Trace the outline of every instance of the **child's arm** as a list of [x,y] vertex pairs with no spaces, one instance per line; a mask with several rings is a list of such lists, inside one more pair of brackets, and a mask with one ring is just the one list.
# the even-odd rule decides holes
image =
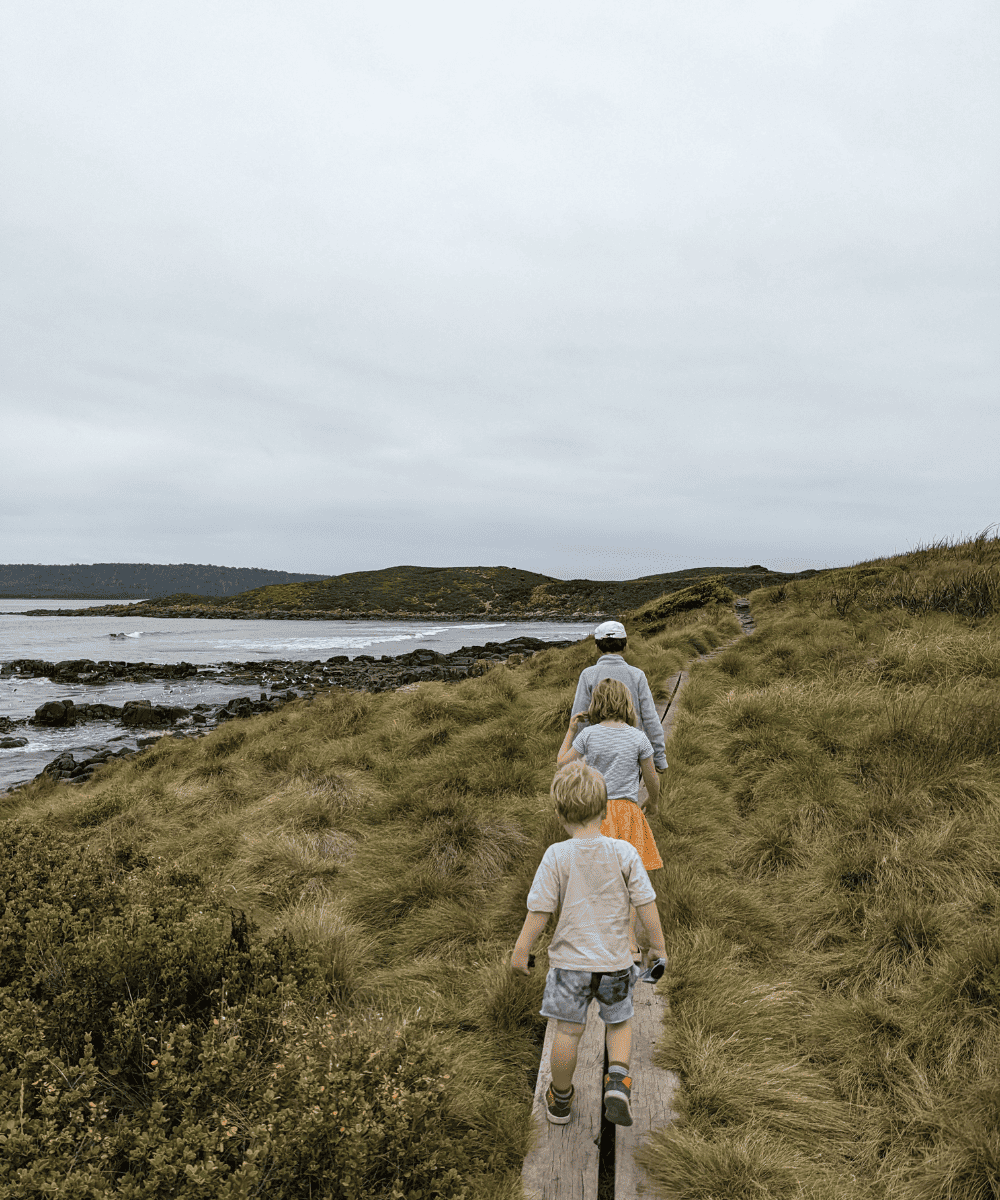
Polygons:
[[512,969],[527,976],[529,974],[528,959],[531,948],[544,929],[550,914],[546,912],[529,912],[526,918],[512,954],[510,964]]
[[572,715],[567,732],[557,755],[557,766],[563,766],[583,758],[582,754],[571,746],[578,733],[581,720],[586,718],[587,712],[580,712]]
[[647,803],[644,807],[646,811],[653,813],[657,811],[660,784],[658,775],[655,769],[653,757],[647,758],[639,761],[643,781],[645,784],[648,797]]
[[650,949],[658,958],[666,958],[665,940],[655,900],[644,905],[636,907],[636,911],[643,925],[650,943]]

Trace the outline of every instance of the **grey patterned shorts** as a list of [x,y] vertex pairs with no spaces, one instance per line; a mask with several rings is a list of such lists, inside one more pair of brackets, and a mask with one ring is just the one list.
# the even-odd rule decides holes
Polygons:
[[559,968],[549,968],[540,1013],[544,1017],[580,1024],[586,1023],[589,1003],[597,998],[601,1020],[607,1024],[616,1024],[630,1019],[633,1015],[632,993],[636,975],[632,967],[608,973],[578,971]]

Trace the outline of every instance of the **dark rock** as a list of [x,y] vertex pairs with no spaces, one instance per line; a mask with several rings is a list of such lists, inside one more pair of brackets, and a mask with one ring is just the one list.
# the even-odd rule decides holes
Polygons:
[[152,705],[147,699],[146,700],[128,701],[123,707],[121,715],[122,724],[128,728],[154,728],[172,725],[176,720],[190,715],[189,710],[181,706]]
[[92,660],[84,659],[82,660],[65,660],[55,664],[51,677],[58,680],[75,680],[81,676],[91,676],[98,672],[98,664]]
[[116,758],[132,757],[136,753],[127,747],[114,752],[106,747],[78,762],[72,752],[64,752],[45,766],[35,779],[47,776],[74,783],[83,782],[90,777],[97,768]]
[[38,726],[56,727],[71,726],[76,723],[75,705],[71,699],[66,701],[50,701],[37,708],[31,722]]
[[69,777],[80,764],[77,763],[73,754],[69,752],[64,752],[43,768],[42,775],[61,777]]
[[0,736],[0,749],[11,749],[20,747],[28,744],[29,739],[22,737]]
[[75,706],[76,718],[78,722],[82,720],[106,720],[119,719],[122,715],[123,709],[110,704],[100,703],[84,704]]

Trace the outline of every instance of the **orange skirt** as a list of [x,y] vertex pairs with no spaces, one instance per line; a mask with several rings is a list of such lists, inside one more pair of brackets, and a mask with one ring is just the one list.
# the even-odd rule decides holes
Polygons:
[[600,833],[609,837],[628,841],[636,848],[647,871],[663,867],[663,863],[656,846],[652,832],[644,814],[637,803],[625,798],[616,798],[608,801],[608,809],[607,816],[600,826]]

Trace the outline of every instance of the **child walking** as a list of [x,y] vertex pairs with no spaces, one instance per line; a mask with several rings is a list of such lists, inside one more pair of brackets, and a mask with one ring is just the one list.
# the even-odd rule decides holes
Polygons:
[[624,683],[629,690],[638,719],[635,723],[644,730],[653,748],[655,768],[661,772],[667,769],[664,733],[647,679],[642,670],[627,663],[623,656],[627,648],[627,632],[619,621],[604,621],[593,631],[596,645],[601,654],[596,664],[584,669],[580,674],[571,712],[581,712],[587,710],[597,684],[604,678],[615,678]]
[[[559,766],[583,759],[604,776],[608,795],[608,813],[600,832],[608,837],[626,840],[636,848],[647,871],[661,868],[663,864],[651,830],[639,801],[639,778],[646,784],[649,811],[655,812],[659,794],[659,777],[654,767],[654,749],[644,732],[636,728],[636,713],[628,687],[616,678],[604,678],[595,685],[587,712],[573,714],[557,758]],[[639,962],[639,951],[635,935],[634,908],[630,916],[630,948],[634,961]],[[585,718],[590,724],[580,728]]]
[[526,899],[529,911],[511,957],[511,967],[527,976],[530,950],[553,912],[560,913],[549,949],[549,963],[541,1014],[557,1022],[551,1055],[551,1082],[546,1095],[547,1119],[555,1125],[570,1122],[579,1041],[585,1031],[589,1002],[596,997],[605,1026],[609,1068],[604,1080],[605,1114],[615,1124],[632,1125],[630,1075],[632,995],[636,974],[630,960],[628,932],[630,904],[635,907],[657,955],[665,959],[665,945],[652,887],[636,850],[629,843],[604,836],[600,827],[608,806],[605,782],[599,772],[579,760],[558,770],[550,788],[558,818],[570,837],[547,848]]

